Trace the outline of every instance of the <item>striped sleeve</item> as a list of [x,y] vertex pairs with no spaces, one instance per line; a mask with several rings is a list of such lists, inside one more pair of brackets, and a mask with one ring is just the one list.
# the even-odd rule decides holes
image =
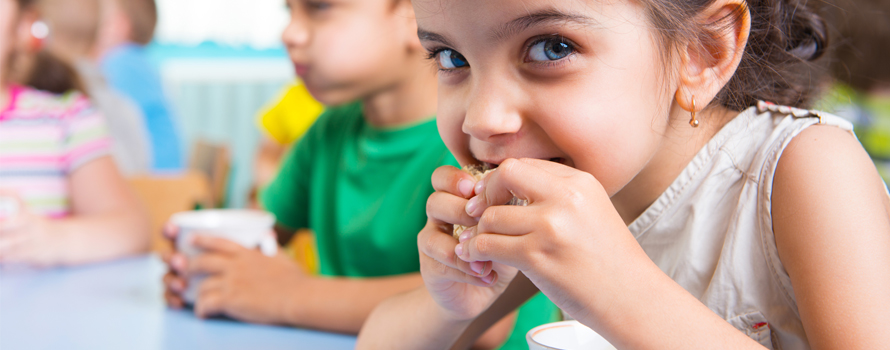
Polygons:
[[70,173],[87,163],[100,157],[110,154],[111,141],[108,134],[104,119],[100,112],[91,106],[86,98],[82,96],[77,96],[63,117],[66,130],[64,164],[64,168]]

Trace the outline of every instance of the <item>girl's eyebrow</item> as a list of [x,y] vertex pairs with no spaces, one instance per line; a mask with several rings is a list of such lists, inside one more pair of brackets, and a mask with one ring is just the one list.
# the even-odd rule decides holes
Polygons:
[[442,35],[432,32],[424,30],[418,27],[418,31],[417,31],[420,41],[431,41],[438,42],[446,46],[453,47],[449,40]]
[[512,20],[506,23],[499,28],[494,30],[491,37],[495,41],[502,41],[531,27],[537,25],[558,23],[565,24],[573,24],[585,26],[590,26],[598,24],[593,18],[580,14],[564,12],[554,8],[550,8],[527,14]]
[[[529,13],[512,20],[502,25],[498,28],[492,31],[491,40],[496,41],[502,41],[531,27],[537,25],[557,23],[590,26],[599,24],[593,18],[580,14],[564,12],[556,9],[551,8]],[[454,47],[447,38],[440,34],[418,28],[418,36],[421,41],[431,41],[438,42],[447,46]]]

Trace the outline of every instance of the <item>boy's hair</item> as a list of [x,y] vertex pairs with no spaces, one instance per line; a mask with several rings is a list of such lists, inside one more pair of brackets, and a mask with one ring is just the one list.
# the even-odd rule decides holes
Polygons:
[[702,25],[694,20],[698,14],[712,4],[716,0],[644,0],[649,17],[666,52],[675,52],[681,42],[700,46],[703,52],[713,52],[715,33],[729,29],[733,24],[742,19],[746,9],[750,11],[751,21],[750,35],[737,71],[715,98],[715,103],[734,110],[743,110],[755,104],[759,99],[784,105],[805,107],[809,105],[817,94],[817,87],[822,80],[825,70],[811,62],[822,57],[828,44],[828,33],[824,21],[804,0],[747,0],[747,6],[738,8],[731,14],[714,22]]
[[863,92],[867,92],[879,87],[887,87],[890,83],[890,64],[887,59],[890,55],[890,20],[890,1],[884,0],[838,0],[837,6],[844,10],[826,11],[826,19],[837,29],[839,40],[833,51],[833,60],[830,68],[833,77],[855,89]]
[[143,45],[150,43],[153,38],[158,19],[157,7],[154,0],[111,0],[116,2],[117,6],[122,10],[129,20],[131,25],[131,35],[129,39],[136,43]]

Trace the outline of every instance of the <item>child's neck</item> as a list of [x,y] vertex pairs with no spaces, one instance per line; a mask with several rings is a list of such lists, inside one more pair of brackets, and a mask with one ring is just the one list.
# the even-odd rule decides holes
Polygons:
[[[680,118],[673,118],[674,125],[667,128],[667,132],[660,148],[645,167],[623,188],[611,198],[613,205],[628,226],[647,209],[664,193],[698,153],[721,129],[739,113],[722,107],[715,107],[707,111],[698,113],[701,123],[699,127],[693,128],[688,125],[688,119]],[[675,108],[674,114],[679,114],[689,115]]]
[[9,104],[11,101],[10,90],[7,84],[3,83],[5,84],[0,84],[0,111],[4,111],[8,108]]
[[411,124],[428,119],[435,114],[437,106],[437,79],[434,73],[419,64],[416,70],[412,70],[417,74],[411,74],[402,81],[363,99],[363,111],[365,119],[372,125],[379,128],[391,128]]

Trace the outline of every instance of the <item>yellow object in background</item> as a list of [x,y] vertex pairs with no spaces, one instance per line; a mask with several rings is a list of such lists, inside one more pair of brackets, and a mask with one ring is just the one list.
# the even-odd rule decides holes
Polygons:
[[301,137],[315,121],[324,110],[324,106],[320,102],[316,101],[302,83],[296,83],[287,87],[281,99],[273,105],[265,109],[260,113],[259,120],[262,130],[265,130],[269,137],[282,145],[290,145]]
[[308,229],[303,229],[298,231],[285,247],[285,253],[291,257],[295,261],[304,268],[305,272],[311,275],[319,275],[318,259],[316,250],[314,233]]

